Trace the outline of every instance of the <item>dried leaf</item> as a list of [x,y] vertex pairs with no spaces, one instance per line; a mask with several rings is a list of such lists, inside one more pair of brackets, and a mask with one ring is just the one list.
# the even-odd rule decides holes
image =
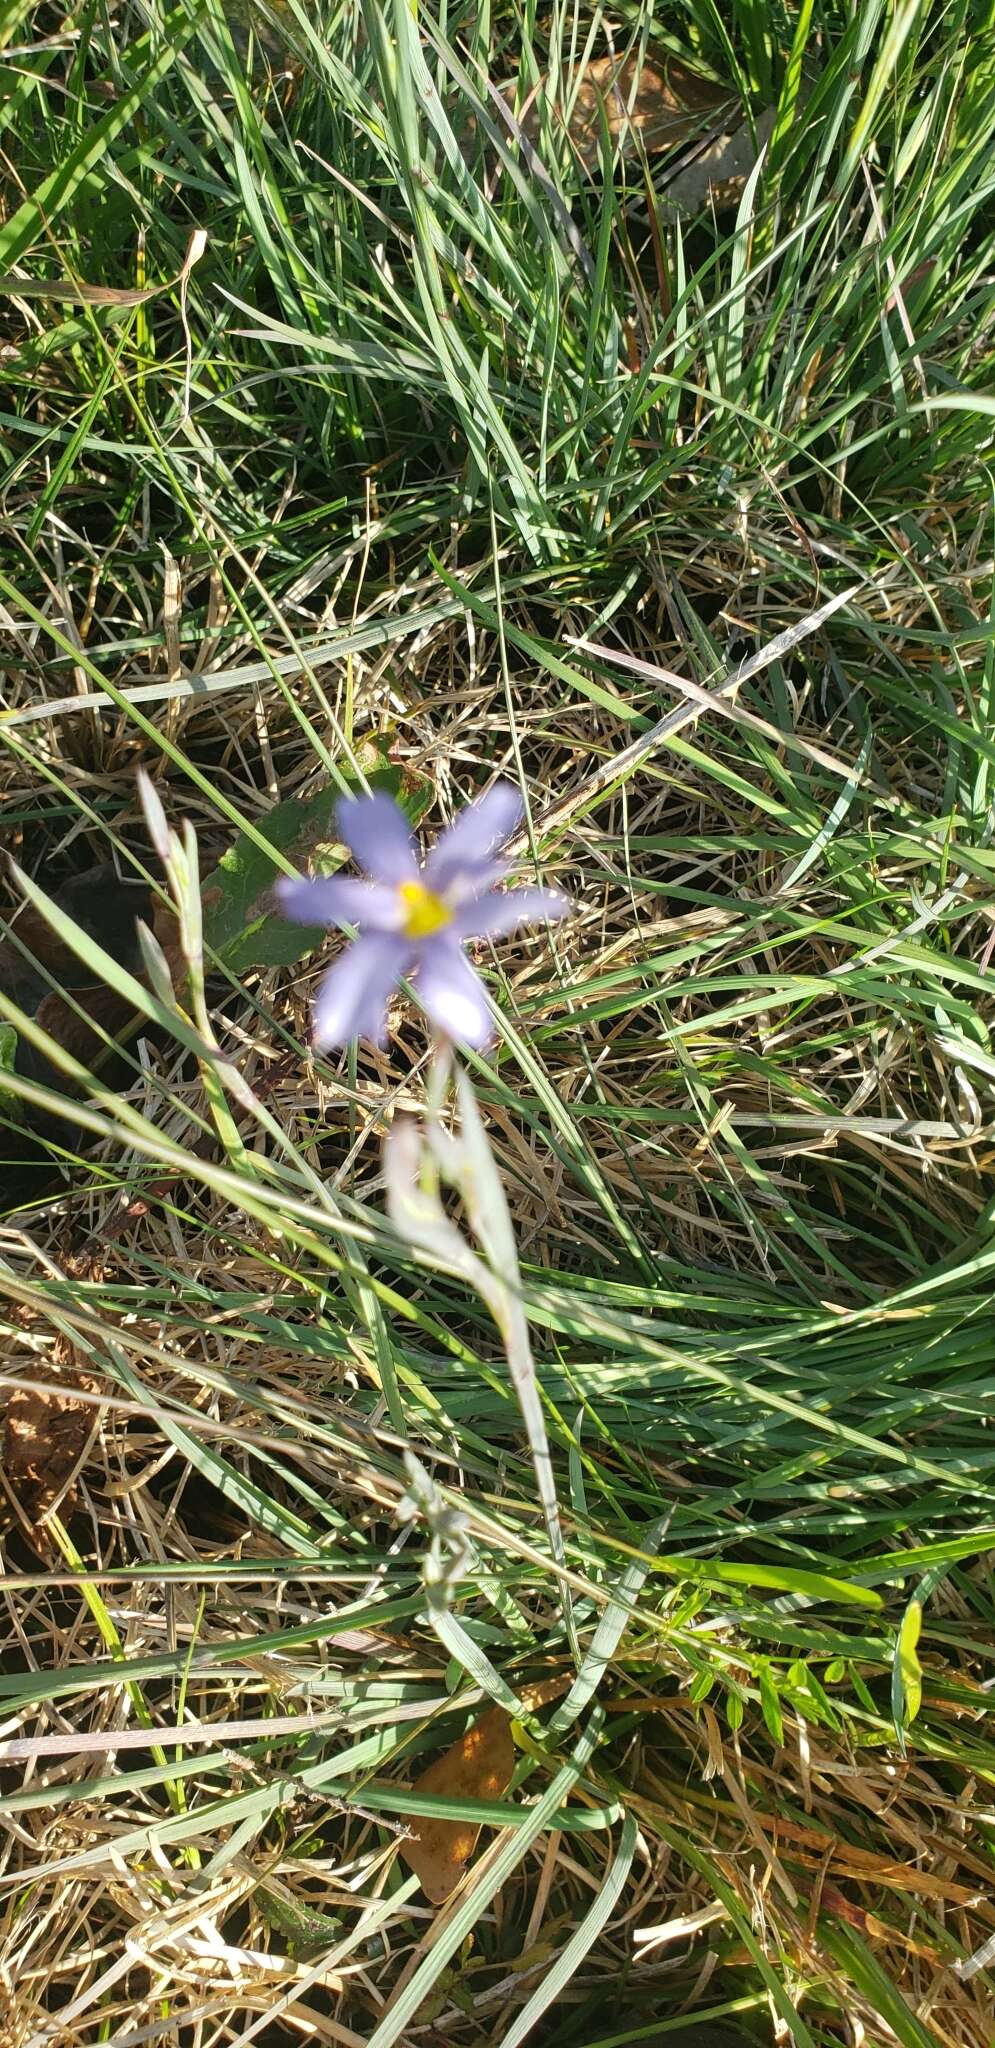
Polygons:
[[[620,141],[623,153],[633,155],[639,142],[648,152],[676,148],[712,128],[733,110],[732,94],[671,59],[662,70],[632,54],[621,58],[607,56],[590,61],[575,91],[570,93],[569,134],[574,147],[587,167],[596,167],[600,156],[601,109],[613,144]],[[521,121],[526,133],[535,141],[539,131],[539,106],[534,102]],[[554,116],[563,119],[558,106]]]
[[73,279],[56,280],[23,278],[15,272],[0,274],[0,295],[24,299],[39,299],[60,302],[75,302],[103,306],[125,308],[139,306],[184,284],[207,246],[207,234],[199,228],[191,235],[183,265],[175,276],[157,285],[140,288],[119,288],[96,285]]
[[[3,1475],[36,1551],[45,1556],[50,1542],[42,1524],[55,1507],[72,1508],[72,1481],[96,1418],[93,1403],[72,1398],[76,1392],[95,1393],[100,1390],[96,1378],[68,1364],[53,1384],[3,1389]],[[36,1362],[31,1359],[30,1370],[33,1378],[39,1378]]]
[[936,1966],[940,1960],[939,1952],[935,1947],[918,1941],[898,1926],[883,1921],[873,1914],[849,1900],[833,1886],[825,1884],[821,1894],[821,1905],[824,1910],[852,1927],[875,1943],[896,1942]]
[[[572,147],[587,170],[596,169],[600,161],[602,113],[612,143],[624,157],[680,151],[697,142],[702,146],[665,184],[664,205],[683,213],[698,212],[710,203],[721,209],[736,204],[772,130],[776,111],[767,108],[755,119],[755,138],[734,95],[673,58],[641,63],[632,52],[624,57],[597,57],[588,64],[578,85],[568,93],[569,117],[566,122]],[[538,144],[547,83],[545,79],[520,114],[520,126],[529,143]],[[549,109],[553,126],[565,124],[561,105]],[[511,105],[516,88],[507,87],[504,95]]]
[[[413,1791],[464,1799],[498,1800],[506,1794],[516,1760],[509,1716],[499,1707],[486,1711],[450,1749],[434,1760],[414,1783]],[[414,1820],[411,1834],[400,1842],[401,1853],[419,1879],[426,1895],[433,1903],[442,1904],[460,1882],[480,1834],[480,1824],[421,1817]],[[519,1696],[530,1713],[560,1696],[569,1688],[570,1678],[557,1676],[519,1687]]]
[[[151,892],[142,884],[120,880],[111,864],[99,864],[49,890],[56,904],[123,965],[131,968],[139,965],[134,930],[136,916],[151,917]],[[31,963],[24,958],[24,949],[55,978],[71,989],[85,984],[88,972],[32,904],[19,901],[12,929],[16,929],[18,945],[9,940],[0,941],[0,957],[5,985],[21,985],[32,977]]]
[[17,298],[126,308],[141,305],[173,287],[173,279],[164,285],[142,288],[118,288],[98,286],[81,281],[23,279],[15,273],[0,274],[0,294]]
[[[487,1800],[500,1799],[508,1789],[516,1758],[509,1717],[501,1708],[492,1708],[479,1718],[448,1751],[431,1763],[411,1789],[434,1796]],[[401,1853],[417,1876],[428,1899],[441,1905],[460,1882],[478,1840],[481,1825],[469,1820],[450,1821],[428,1817],[415,1818],[412,1834],[401,1841]]]
[[696,214],[711,204],[718,210],[736,206],[756,166],[760,150],[765,146],[773,127],[775,110],[771,108],[761,113],[755,123],[755,136],[745,122],[717,137],[696,155],[693,160],[666,182],[662,196],[666,206],[679,213]]

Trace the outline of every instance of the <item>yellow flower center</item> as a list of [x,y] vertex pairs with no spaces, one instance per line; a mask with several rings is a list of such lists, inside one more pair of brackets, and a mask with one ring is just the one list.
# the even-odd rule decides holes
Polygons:
[[404,912],[403,934],[410,940],[419,940],[433,935],[451,922],[453,913],[445,901],[419,881],[410,881],[399,884],[399,893]]

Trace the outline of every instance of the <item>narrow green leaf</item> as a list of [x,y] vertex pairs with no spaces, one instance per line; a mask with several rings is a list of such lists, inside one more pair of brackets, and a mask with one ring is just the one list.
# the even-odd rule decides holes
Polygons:
[[134,45],[130,53],[131,61],[141,64],[152,49],[158,51],[135,84],[121,96],[72,151],[19,206],[0,230],[0,270],[7,270],[21,259],[34,242],[52,231],[58,217],[118,136],[151,99],[196,28],[202,7],[177,7],[147,36]]
[[779,1748],[783,1745],[784,1731],[780,1700],[771,1673],[769,1662],[765,1659],[760,1662],[758,1670],[758,1681],[763,1719],[772,1739]]
[[502,2038],[499,2048],[519,2048],[533,2027],[564,1990],[614,1912],[624,1889],[632,1863],[638,1835],[638,1826],[634,1816],[626,1814],[617,1851],[600,1891],[563,1950],[549,1969],[544,1971],[541,1982]]
[[589,1760],[599,1736],[603,1719],[598,1709],[577,1744],[571,1761],[560,1769],[540,1799],[527,1810],[527,1817],[490,1865],[486,1875],[474,1884],[442,1933],[412,1975],[369,2040],[366,2048],[393,2048],[442,1971],[520,1863],[532,1841],[547,1827]]

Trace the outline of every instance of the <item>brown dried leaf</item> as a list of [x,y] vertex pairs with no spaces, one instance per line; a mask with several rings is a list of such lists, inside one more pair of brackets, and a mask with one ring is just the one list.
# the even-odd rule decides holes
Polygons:
[[[774,123],[774,109],[767,109],[757,118],[755,139],[734,95],[673,58],[639,64],[635,54],[624,57],[603,57],[590,61],[570,102],[568,132],[576,154],[589,171],[600,163],[601,109],[612,142],[624,157],[680,150],[698,141],[702,147],[665,185],[664,204],[679,212],[697,212],[710,203],[719,208],[736,205]],[[540,137],[540,115],[548,84],[545,79],[522,111],[519,126],[534,146]],[[565,123],[561,106],[550,109],[554,123]],[[512,103],[515,89],[508,87],[504,96]]]
[[814,1825],[802,1826],[779,1813],[765,1812],[761,1816],[765,1826],[783,1842],[787,1840],[798,1845],[797,1856],[803,1867],[817,1869],[826,1862],[825,1851],[831,1851],[828,1863],[829,1871],[837,1875],[967,1907],[977,1895],[977,1885],[967,1887],[914,1864],[862,1849]]
[[97,306],[130,307],[138,306],[171,291],[186,281],[193,267],[200,259],[207,245],[207,234],[199,228],[190,237],[184,262],[176,276],[157,285],[141,288],[115,288],[90,284],[81,280],[56,280],[24,278],[13,272],[0,274],[0,295],[26,299],[39,299],[51,301],[89,303]]
[[[600,110],[603,106],[605,120],[613,143],[620,139],[623,153],[634,154],[637,139],[648,152],[675,148],[715,126],[733,108],[731,93],[696,74],[677,60],[667,60],[663,70],[631,54],[623,58],[603,57],[589,62],[570,105],[569,137],[587,167],[596,166],[600,151]],[[522,122],[532,140],[539,128],[538,110],[534,105]]]
[[[45,1555],[50,1543],[43,1526],[47,1516],[58,1506],[72,1508],[72,1480],[98,1413],[91,1402],[74,1399],[74,1393],[98,1393],[100,1383],[91,1375],[68,1363],[55,1382],[31,1387],[10,1387],[3,1389],[3,1474],[35,1549]],[[29,1368],[34,1379],[40,1378],[34,1359]]]
[[696,155],[693,160],[666,182],[663,194],[664,203],[680,213],[698,213],[711,204],[720,210],[737,204],[773,128],[775,109],[762,112],[755,122],[755,138],[746,122],[718,136]]
[[79,1015],[72,1001],[52,992],[42,999],[35,1013],[36,1021],[62,1049],[84,1066],[99,1066],[104,1050],[102,1031],[111,1036],[121,1034],[131,1017],[131,1007],[123,1002],[115,991],[105,986],[90,986],[73,991],[76,1003],[83,1014]]
[[[450,1749],[434,1760],[415,1782],[412,1790],[434,1796],[497,1800],[507,1791],[516,1758],[509,1717],[502,1708],[492,1708],[479,1718]],[[478,1840],[481,1825],[470,1821],[450,1821],[428,1817],[416,1817],[413,1823],[414,1832],[400,1842],[401,1853],[418,1878],[428,1899],[441,1905],[460,1882]]]
[[934,1946],[922,1943],[900,1928],[884,1922],[876,1916],[848,1899],[834,1887],[828,1884],[823,1887],[821,1898],[822,1907],[834,1917],[852,1926],[873,1943],[896,1942],[936,1966],[940,1960],[939,1952]]
[[100,306],[129,307],[142,305],[173,285],[138,288],[117,288],[97,286],[81,281],[67,281],[22,279],[15,273],[0,274],[0,295],[67,303],[78,302]]
[[[516,1758],[509,1715],[501,1708],[493,1708],[484,1713],[451,1748],[434,1760],[414,1783],[412,1790],[438,1796],[493,1800],[502,1798],[510,1782]],[[417,1876],[427,1897],[435,1904],[444,1903],[461,1879],[479,1838],[480,1824],[416,1816],[411,1835],[401,1840],[401,1853]],[[557,1676],[522,1687],[518,1695],[527,1711],[532,1712],[569,1690],[570,1677]]]

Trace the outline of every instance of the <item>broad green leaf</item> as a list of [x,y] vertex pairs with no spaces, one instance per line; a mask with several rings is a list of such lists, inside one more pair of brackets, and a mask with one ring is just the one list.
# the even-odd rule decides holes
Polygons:
[[[291,965],[323,943],[325,927],[305,927],[288,920],[273,909],[270,890],[282,867],[255,842],[241,833],[205,882],[203,895],[206,942],[235,974],[252,969]],[[271,845],[291,861],[324,874],[335,872],[349,855],[336,839],[335,812],[342,791],[327,782],[311,798],[287,798],[262,818],[258,828]],[[423,781],[413,784],[382,753],[370,751],[362,764],[369,786],[392,794],[415,824],[424,813],[431,798],[430,786]]]
[[656,1570],[708,1583],[760,1587],[795,1592],[807,1598],[836,1601],[863,1606],[879,1607],[882,1599],[868,1587],[803,1568],[787,1568],[719,1561],[709,1562],[665,1556],[654,1561]]

